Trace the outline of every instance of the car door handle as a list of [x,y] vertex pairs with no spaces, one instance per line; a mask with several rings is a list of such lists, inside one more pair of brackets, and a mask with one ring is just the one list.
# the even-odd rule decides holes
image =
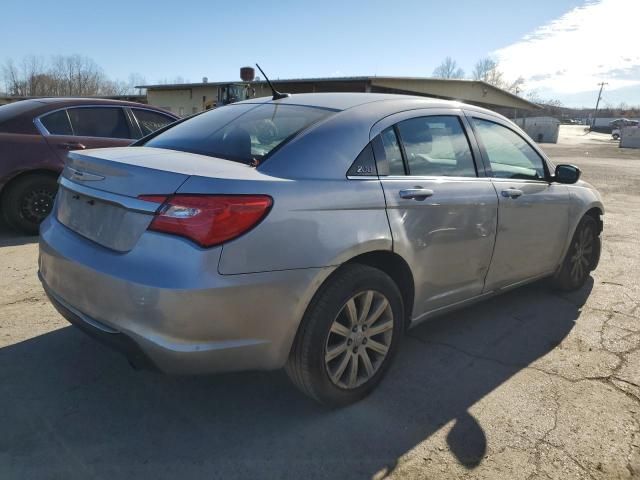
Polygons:
[[502,196],[506,198],[510,198],[514,199],[519,197],[523,195],[524,192],[521,190],[513,188],[508,188],[510,189],[502,190],[501,192]]
[[69,150],[82,150],[87,148],[84,144],[77,142],[65,142],[67,143],[62,143],[58,145],[60,149]]
[[399,193],[400,197],[404,199],[412,199],[421,201],[428,197],[430,197],[434,194],[433,190],[423,188],[419,187],[414,187],[416,188],[406,189],[400,190]]

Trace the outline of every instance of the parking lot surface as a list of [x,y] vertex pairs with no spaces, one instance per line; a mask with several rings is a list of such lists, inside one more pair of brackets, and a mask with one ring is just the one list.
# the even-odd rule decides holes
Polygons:
[[47,301],[37,279],[37,238],[16,236],[0,226],[0,479],[175,478],[412,478],[597,479],[640,478],[640,151],[621,149],[605,135],[584,134],[581,127],[563,127],[559,145],[542,145],[556,163],[573,163],[583,168],[583,178],[597,186],[604,197],[606,211],[603,250],[599,267],[583,290],[565,296],[553,292],[541,281],[411,329],[387,378],[369,398],[346,409],[326,410],[295,391],[281,371],[198,377],[170,377],[131,369],[125,360],[67,324]]

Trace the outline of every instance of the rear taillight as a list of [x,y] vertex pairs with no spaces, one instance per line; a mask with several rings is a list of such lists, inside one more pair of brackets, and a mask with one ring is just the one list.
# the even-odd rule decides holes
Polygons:
[[272,204],[271,197],[264,195],[175,195],[171,196],[149,195],[141,195],[140,199],[162,204],[157,211],[155,216],[150,225],[149,230],[182,236],[190,239],[203,247],[209,247],[224,243],[245,233],[259,223],[267,214]]

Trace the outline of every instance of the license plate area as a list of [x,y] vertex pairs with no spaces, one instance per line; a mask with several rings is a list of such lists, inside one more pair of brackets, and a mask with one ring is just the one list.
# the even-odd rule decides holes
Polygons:
[[131,250],[141,235],[147,228],[152,218],[152,215],[129,210],[120,205],[60,187],[56,201],[56,217],[58,221],[76,233],[105,247],[123,252]]

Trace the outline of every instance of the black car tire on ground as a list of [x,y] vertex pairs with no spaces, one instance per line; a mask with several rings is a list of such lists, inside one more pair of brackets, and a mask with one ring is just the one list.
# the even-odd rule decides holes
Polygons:
[[4,218],[9,227],[22,233],[30,235],[38,234],[40,224],[52,209],[57,189],[56,176],[38,173],[24,176],[13,181],[6,187],[1,200],[1,207]]
[[597,221],[591,215],[585,215],[580,221],[575,231],[570,245],[560,268],[556,274],[552,279],[552,284],[554,288],[564,291],[570,291],[579,289],[584,285],[592,270],[596,268],[599,260],[601,248],[601,240]]
[[[347,264],[339,269],[318,291],[308,307],[297,333],[286,367],[287,374],[296,386],[304,393],[325,405],[333,407],[346,405],[362,399],[372,391],[382,379],[390,364],[401,340],[404,330],[404,309],[401,295],[397,285],[387,274],[380,270],[369,266],[358,264]],[[341,388],[331,379],[327,357],[329,339],[332,334],[333,326],[350,300],[366,294],[361,292],[372,292],[379,300],[386,299],[389,309],[385,310],[386,319],[374,321],[370,324],[371,330],[378,330],[381,322],[394,324],[383,334],[371,334],[369,345],[361,345],[362,340],[347,349],[345,356],[351,354],[352,348],[360,344],[365,353],[361,351],[356,361],[356,369],[365,370],[363,383],[351,388]],[[380,340],[379,335],[387,335],[388,349],[385,356],[378,358],[375,373],[367,375],[363,358]],[[374,304],[370,303],[370,311],[375,311]],[[378,305],[386,305],[381,300]],[[369,359],[367,368],[372,364]]]

